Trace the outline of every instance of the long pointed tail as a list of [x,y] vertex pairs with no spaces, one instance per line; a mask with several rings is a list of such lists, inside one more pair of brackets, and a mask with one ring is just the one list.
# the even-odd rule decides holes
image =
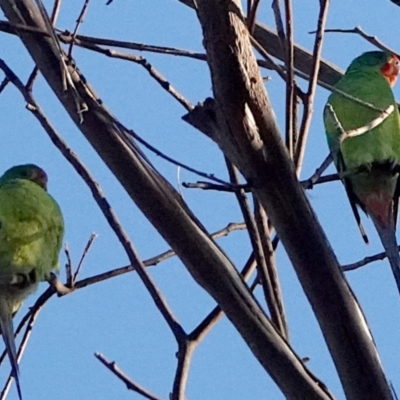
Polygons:
[[372,219],[380,237],[382,243],[386,251],[392,270],[397,286],[400,295],[400,259],[397,242],[396,240],[394,224],[390,224],[389,226],[383,226],[377,221],[372,217]]
[[12,318],[11,314],[5,313],[4,312],[5,316],[0,314],[0,326],[7,353],[10,360],[12,370],[12,374],[15,378],[18,394],[19,400],[22,400],[22,394],[19,377],[19,370],[17,358],[16,348],[14,338]]

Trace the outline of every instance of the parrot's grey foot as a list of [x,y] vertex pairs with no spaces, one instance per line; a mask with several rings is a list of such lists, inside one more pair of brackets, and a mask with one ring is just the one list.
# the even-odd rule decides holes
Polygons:
[[361,167],[357,167],[357,168],[348,169],[344,171],[339,172],[338,174],[340,179],[343,180],[347,178],[351,178],[353,176],[358,174],[362,172],[363,171],[359,168]]
[[391,160],[391,167],[393,174],[397,174],[400,173],[400,166],[396,160]]
[[35,270],[32,270],[29,274],[19,273],[14,274],[12,277],[11,285],[19,288],[20,289],[24,289],[28,287],[37,283],[37,279]]
[[358,167],[358,172],[361,173],[370,173],[373,167],[373,163],[368,163],[364,164]]
[[388,171],[393,173],[393,174],[398,172],[399,168],[399,167],[398,163],[396,159],[391,158],[380,162],[376,162],[372,164],[375,169],[382,170],[385,172]]
[[24,289],[37,283],[35,270],[32,270],[29,274],[17,272],[19,273],[7,274],[0,274],[0,286],[6,286],[11,287],[17,289]]
[[50,276],[47,280],[50,285],[54,287],[58,295],[61,296],[71,293],[74,289],[72,288],[70,288],[64,285],[52,271],[50,274]]

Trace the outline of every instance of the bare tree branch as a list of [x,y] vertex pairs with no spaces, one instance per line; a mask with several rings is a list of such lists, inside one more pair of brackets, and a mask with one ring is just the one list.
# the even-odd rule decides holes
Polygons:
[[107,360],[105,356],[99,353],[94,353],[95,357],[115,375],[123,382],[125,383],[128,389],[133,391],[139,394],[145,398],[151,400],[161,400],[161,398],[156,396],[143,387],[136,383],[123,372],[118,366],[115,362]]
[[285,131],[286,145],[288,149],[290,158],[294,158],[294,151],[297,141],[297,130],[295,124],[295,108],[297,107],[296,103],[295,88],[294,61],[294,48],[293,43],[294,39],[293,26],[293,17],[291,0],[284,0],[285,8],[286,34],[285,46],[286,56],[285,60],[286,70],[286,122]]
[[355,34],[359,35],[374,46],[382,50],[398,56],[400,56],[399,53],[393,50],[379,40],[376,36],[372,36],[366,33],[360,26],[356,26],[355,28],[351,29],[325,29],[325,33],[348,33]]
[[78,18],[76,22],[76,25],[73,32],[72,33],[72,39],[68,52],[68,58],[69,60],[72,56],[72,53],[74,41],[75,37],[76,38],[79,27],[83,22],[89,4],[89,0],[85,0]]
[[[216,105],[216,119],[219,129],[213,136],[225,154],[239,169],[246,179],[252,183],[252,188],[268,215],[286,249],[319,322],[338,371],[346,394],[349,399],[391,399],[391,393],[365,319],[359,306],[341,272],[337,261],[299,183],[282,141],[262,80],[245,27],[239,1],[222,0],[217,3],[210,0],[197,0],[197,11],[202,27],[211,74]],[[289,385],[281,381],[281,376],[271,369],[271,375],[289,398],[299,396],[300,384],[303,398],[326,397],[319,386],[305,386],[306,379],[301,383]],[[369,383],[374,381],[374,388]]]
[[[310,393],[309,399],[331,398],[308,372],[300,359],[276,331],[244,283],[234,266],[212,239],[170,184],[152,167],[147,163],[123,127],[97,99],[97,97],[77,68],[69,64],[69,69],[82,102],[88,107],[83,122],[77,112],[75,94],[64,90],[63,73],[59,64],[59,50],[52,37],[46,37],[20,31],[19,35],[47,81],[73,120],[148,219],[156,228],[176,252],[197,282],[212,295],[241,334],[263,366],[268,371],[274,370],[273,377],[281,376],[280,383],[285,392],[290,393],[296,385],[296,397],[304,388],[306,393]],[[42,17],[31,0],[16,0],[17,8],[10,6],[8,0],[0,0],[0,5],[6,16],[13,24],[28,25],[43,30]],[[124,237],[120,236],[121,240],[126,243]]]
[[[271,302],[273,303],[274,311],[278,316],[277,318],[279,322],[279,329],[282,335],[289,341],[289,330],[284,308],[282,293],[278,276],[277,268],[275,260],[275,251],[270,236],[273,231],[268,225],[268,221],[265,211],[259,203],[256,197],[254,198],[255,206],[255,218],[261,241],[265,262],[265,270],[258,269],[262,280],[264,292],[267,291],[271,294],[266,295],[271,298]],[[262,273],[265,276],[261,276]]]
[[299,175],[301,170],[305,151],[308,134],[311,122],[311,116],[313,112],[313,106],[318,77],[320,68],[320,57],[321,57],[324,29],[328,11],[329,0],[320,1],[320,10],[318,20],[318,27],[314,44],[313,57],[314,62],[310,76],[308,89],[304,106],[303,118],[301,124],[298,142],[296,148],[296,153],[295,162],[297,175]]
[[[276,291],[273,289],[271,280],[269,276],[265,252],[268,250],[263,248],[263,239],[260,231],[261,226],[257,226],[256,219],[251,210],[248,198],[243,190],[235,192],[236,197],[247,227],[249,236],[257,266],[258,274],[264,290],[264,296],[271,316],[271,320],[277,329],[285,339],[288,339],[288,334],[286,321],[284,315],[276,297]],[[226,159],[227,166],[231,181],[235,185],[240,185],[238,169],[227,160]]]
[[151,296],[155,304],[167,323],[176,338],[178,338],[183,335],[183,330],[167,304],[161,293],[156,286],[153,280],[147,272],[133,245],[103,193],[99,185],[89,171],[72,151],[58,134],[36,103],[32,95],[25,90],[22,83],[17,77],[9,68],[4,61],[0,59],[0,67],[19,89],[30,106],[29,108],[39,121],[47,133],[54,144],[71,164],[83,179],[91,191],[94,199],[126,252],[128,257]]

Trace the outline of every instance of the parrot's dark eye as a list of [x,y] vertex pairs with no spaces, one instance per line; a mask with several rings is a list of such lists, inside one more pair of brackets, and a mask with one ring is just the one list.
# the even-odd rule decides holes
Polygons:
[[20,172],[21,179],[22,178],[27,178],[29,174],[28,175],[28,171],[24,171],[24,170]]

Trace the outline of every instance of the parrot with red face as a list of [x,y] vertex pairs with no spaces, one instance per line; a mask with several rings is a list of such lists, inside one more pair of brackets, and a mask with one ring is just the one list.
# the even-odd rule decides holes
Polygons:
[[[335,86],[328,100],[324,113],[324,120],[328,144],[340,177],[345,187],[351,206],[364,239],[368,243],[360,218],[357,207],[361,208],[373,221],[389,260],[397,286],[400,293],[400,260],[395,232],[398,211],[400,159],[400,117],[392,89],[400,70],[400,61],[396,56],[382,51],[369,51],[354,59],[339,82]],[[359,134],[350,135],[351,131]]]

